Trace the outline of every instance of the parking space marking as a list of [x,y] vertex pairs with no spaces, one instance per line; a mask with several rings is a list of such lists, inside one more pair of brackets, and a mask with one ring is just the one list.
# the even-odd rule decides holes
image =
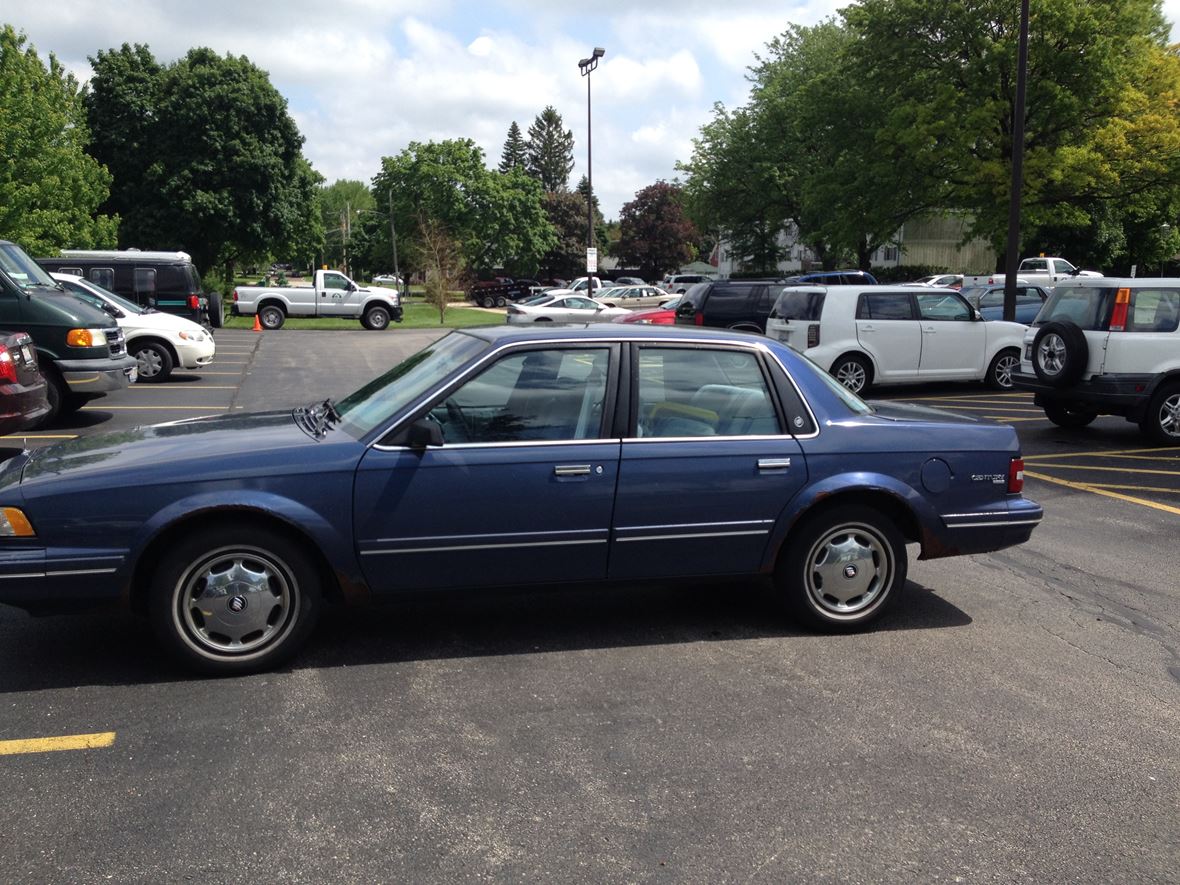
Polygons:
[[1078,451],[1065,453],[1048,453],[1036,455],[1026,455],[1023,459],[1027,462],[1034,460],[1038,461],[1048,459],[1079,457],[1107,457],[1125,455],[1141,455],[1154,452],[1169,453],[1180,456],[1180,451],[1173,447],[1149,447],[1121,450]]
[[1180,476],[1180,471],[1142,468],[1113,467],[1107,466],[1057,463],[1037,461],[1035,465],[1039,468],[1053,468],[1073,470],[1081,470],[1111,472],[1127,474],[1139,474],[1162,475]]
[[100,405],[83,407],[80,411],[130,411],[153,410],[157,411],[164,410],[196,410],[200,411],[221,410],[227,410],[229,406],[204,405],[196,406],[171,406],[167,405],[149,406],[122,406]]
[[38,439],[51,440],[49,439],[67,440],[79,438],[77,434],[13,434],[5,436],[0,436],[0,439],[19,440]]
[[134,386],[129,388],[129,390],[140,392],[150,392],[162,390],[211,391],[234,390],[238,390],[240,386],[234,385],[221,386],[207,385],[196,386],[189,384],[153,384],[146,386]]
[[1152,492],[1174,494],[1180,494],[1180,488],[1156,487],[1099,483],[1088,484],[1096,489],[1107,489],[1129,491]]
[[1031,478],[1074,489],[1147,507],[1180,516],[1180,508],[1145,499],[1123,494],[1119,492],[1086,484],[1074,482],[1030,471],[1026,469],[1024,473],[1026,478]]
[[1025,400],[1031,403],[1031,395],[1022,393],[988,393],[986,394],[964,394],[930,395],[909,398],[909,401],[940,400],[950,401],[954,400],[971,401],[989,401],[993,400],[1006,402],[1010,400]]
[[202,375],[217,376],[231,376],[240,377],[244,374],[244,370],[234,372],[228,372],[206,371],[201,373]]
[[[960,405],[956,403],[945,407],[949,410],[970,411],[995,411],[997,404],[983,405]],[[1027,414],[1031,413],[1042,414],[1040,409],[1011,408],[1009,411],[1017,413]]]
[[45,752],[107,748],[114,744],[116,732],[107,732],[50,737],[32,739],[0,741],[0,755],[32,754]]

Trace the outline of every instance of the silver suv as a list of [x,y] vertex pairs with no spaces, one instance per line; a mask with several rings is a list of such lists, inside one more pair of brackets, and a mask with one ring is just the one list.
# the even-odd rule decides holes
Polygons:
[[1043,408],[1049,420],[1062,427],[1085,427],[1101,414],[1119,415],[1139,425],[1142,432],[1159,444],[1180,446],[1180,278],[1080,278],[1059,283],[1024,336],[1021,366],[1013,377],[1015,387],[1035,392],[1034,401]]

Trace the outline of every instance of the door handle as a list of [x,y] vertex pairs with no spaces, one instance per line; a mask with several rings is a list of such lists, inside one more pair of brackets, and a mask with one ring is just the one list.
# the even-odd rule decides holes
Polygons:
[[759,470],[783,470],[788,469],[791,465],[791,458],[765,458],[758,460],[757,465]]
[[553,473],[557,476],[582,476],[591,474],[591,467],[588,465],[556,465]]

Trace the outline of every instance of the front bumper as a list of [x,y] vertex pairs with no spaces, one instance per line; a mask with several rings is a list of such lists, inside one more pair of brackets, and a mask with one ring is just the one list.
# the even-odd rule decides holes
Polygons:
[[1014,388],[1034,392],[1034,404],[1041,406],[1048,404],[1066,406],[1099,414],[1121,415],[1137,421],[1142,415],[1158,381],[1157,376],[1146,374],[1115,374],[1097,375],[1065,388],[1054,387],[1045,383],[1034,374],[1018,371],[1013,374]]
[[177,353],[179,366],[188,370],[198,369],[209,365],[214,359],[216,347],[212,337],[203,342],[174,342],[174,346]]
[[106,392],[123,389],[127,387],[137,367],[137,360],[128,354],[122,357],[100,360],[64,360],[56,362],[56,366],[72,393],[87,395],[98,395]]

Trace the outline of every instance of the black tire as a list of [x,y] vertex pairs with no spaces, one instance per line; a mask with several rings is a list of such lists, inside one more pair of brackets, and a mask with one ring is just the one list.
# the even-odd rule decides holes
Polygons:
[[1173,383],[1163,385],[1155,392],[1139,425],[1142,432],[1157,444],[1167,446],[1180,446],[1180,384]]
[[485,308],[493,308],[495,305],[495,298],[490,295],[486,295],[481,298],[480,304]]
[[321,607],[321,587],[316,566],[296,542],[268,527],[238,522],[196,532],[165,553],[151,580],[148,616],[157,639],[187,668],[210,675],[237,675],[268,669],[287,659],[303,644],[313,629]]
[[792,532],[775,570],[775,585],[789,611],[798,622],[827,630],[853,630],[870,623],[888,609],[902,593],[908,572],[908,562],[904,539],[889,518],[875,509],[857,505],[839,505],[806,519]]
[[495,307],[503,308],[507,306],[508,299],[502,295],[496,297],[495,302]]
[[37,425],[37,428],[43,428],[51,424],[59,415],[63,414],[63,404],[70,397],[68,387],[56,369],[43,358],[40,358],[41,371],[46,381],[46,391],[49,410]]
[[362,323],[366,329],[377,331],[382,331],[388,328],[391,320],[389,310],[383,306],[379,305],[373,305],[366,309],[363,318]]
[[1088,359],[1088,345],[1083,331],[1077,324],[1067,320],[1055,320],[1042,325],[1034,337],[1032,349],[1032,363],[1035,374],[1043,382],[1054,387],[1067,387],[1077,382],[1084,372]]
[[132,343],[132,355],[138,360],[138,370],[137,381],[147,383],[158,383],[167,380],[174,368],[174,360],[168,347],[158,342],[148,341],[141,343]]
[[872,367],[864,357],[856,354],[846,354],[834,361],[829,373],[834,377],[846,388],[859,395],[868,390],[872,382]]
[[1058,403],[1043,403],[1043,409],[1047,419],[1059,427],[1073,429],[1081,428],[1087,426],[1096,419],[1097,413],[1083,409],[1074,408]]
[[259,322],[263,329],[270,330],[278,330],[284,325],[286,317],[285,312],[282,307],[272,304],[268,304],[260,308],[258,312]]
[[224,310],[222,298],[219,293],[212,293],[208,295],[208,317],[211,328],[222,328],[224,320]]
[[1014,386],[1012,374],[1019,368],[1020,360],[1020,353],[1018,348],[1007,348],[1000,351],[993,359],[987,371],[986,382],[989,387],[999,390],[1012,390]]

